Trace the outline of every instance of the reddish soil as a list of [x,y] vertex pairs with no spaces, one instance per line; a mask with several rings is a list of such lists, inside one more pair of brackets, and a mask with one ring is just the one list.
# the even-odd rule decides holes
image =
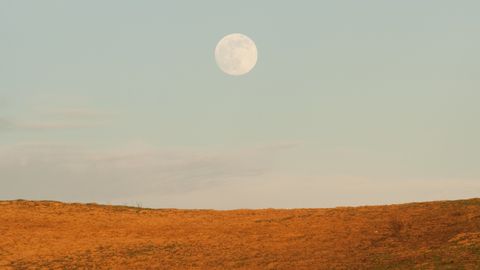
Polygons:
[[130,207],[89,204],[69,204],[45,201],[0,201],[0,269],[480,269],[480,199],[446,201],[383,206],[347,207],[328,209],[305,209],[283,210],[279,209],[223,211],[203,210],[148,209]]

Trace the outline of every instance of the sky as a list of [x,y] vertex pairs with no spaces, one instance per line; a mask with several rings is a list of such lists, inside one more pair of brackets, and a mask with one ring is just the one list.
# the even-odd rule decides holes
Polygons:
[[[0,200],[25,199],[136,205],[159,208],[209,208],[213,209],[327,207],[347,205],[383,204],[478,197],[480,193],[480,2],[476,0],[331,1],[24,1],[0,1]],[[222,36],[240,32],[251,38],[258,49],[258,63],[251,72],[243,76],[230,76],[219,70],[214,58],[215,46]]]

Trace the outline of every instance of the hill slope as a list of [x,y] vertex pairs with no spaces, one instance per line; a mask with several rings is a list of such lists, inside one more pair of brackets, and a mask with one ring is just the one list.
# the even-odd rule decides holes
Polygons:
[[138,269],[414,269],[480,269],[480,199],[351,208],[275,210],[236,210],[232,211],[153,209],[87,204],[70,204],[42,201],[0,201],[0,269],[73,269],[77,268]]

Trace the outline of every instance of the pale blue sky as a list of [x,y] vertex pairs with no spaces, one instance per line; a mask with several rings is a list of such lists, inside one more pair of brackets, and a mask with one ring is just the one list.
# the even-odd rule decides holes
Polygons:
[[[118,203],[142,202],[144,206],[202,208],[318,207],[477,197],[480,191],[480,24],[480,2],[476,1],[351,1],[112,1],[0,1],[0,199],[45,199]],[[216,65],[213,54],[216,43],[225,35],[237,32],[246,34],[256,42],[259,53],[257,66],[246,76],[234,77],[222,73]]]

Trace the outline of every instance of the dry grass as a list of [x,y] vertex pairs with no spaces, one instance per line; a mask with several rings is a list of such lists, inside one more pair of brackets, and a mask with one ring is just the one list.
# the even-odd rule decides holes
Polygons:
[[469,200],[351,208],[276,210],[272,209],[223,211],[201,210],[150,209],[120,206],[105,206],[93,204],[69,204],[41,201],[0,201],[0,269],[480,269],[480,199]]

